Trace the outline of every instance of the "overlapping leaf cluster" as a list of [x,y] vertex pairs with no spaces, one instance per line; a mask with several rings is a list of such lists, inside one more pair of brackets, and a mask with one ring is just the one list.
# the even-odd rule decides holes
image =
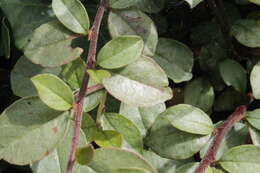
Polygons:
[[[230,57],[223,38],[214,20],[203,25],[192,27],[190,38],[192,45],[202,45],[198,56],[185,44],[174,39],[160,36],[160,26],[156,26],[150,14],[158,13],[172,2],[165,0],[109,0],[107,12],[103,28],[108,29],[110,37],[106,37],[106,30],[102,30],[100,37],[105,36],[106,43],[101,42],[97,55],[96,68],[86,71],[85,59],[88,46],[87,37],[91,38],[92,11],[96,7],[87,1],[71,0],[52,0],[50,4],[39,0],[0,0],[0,7],[5,16],[2,21],[2,49],[6,58],[10,58],[10,42],[12,37],[15,44],[23,53],[12,70],[10,79],[13,93],[20,98],[1,113],[0,120],[0,159],[18,165],[30,165],[33,173],[65,173],[71,144],[74,121],[73,108],[85,71],[90,75],[89,87],[101,85],[102,89],[85,96],[84,111],[79,144],[76,154],[77,162],[73,173],[192,173],[198,165],[195,155],[199,154],[203,158],[214,140],[214,129],[223,122],[213,123],[211,118],[222,112],[234,110],[236,106],[247,103],[247,93],[251,91],[255,99],[260,99],[260,62],[251,59],[247,60],[247,67],[243,62]],[[217,154],[218,164],[214,167],[208,167],[206,173],[258,173],[260,169],[260,110],[248,110],[245,122],[237,123],[223,140]],[[260,47],[259,11],[244,18],[238,17],[235,12],[230,16],[232,25],[230,34],[242,45],[252,48]],[[186,0],[192,9],[202,0]],[[106,99],[105,112],[100,108]],[[250,133],[251,145],[247,140]],[[251,2],[259,4],[258,0]]]

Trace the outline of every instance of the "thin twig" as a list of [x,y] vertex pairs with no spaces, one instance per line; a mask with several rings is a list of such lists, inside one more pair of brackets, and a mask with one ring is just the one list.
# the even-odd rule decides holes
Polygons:
[[215,137],[213,142],[206,155],[202,161],[200,163],[198,167],[194,173],[204,173],[210,165],[216,162],[216,156],[222,142],[224,138],[236,122],[238,122],[244,118],[247,108],[246,106],[239,106],[235,111],[235,112],[231,114],[229,118],[219,127],[215,130]]
[[92,86],[87,88],[86,91],[86,95],[89,95],[104,88],[105,87],[101,84],[96,84],[98,85],[94,85]]
[[73,136],[72,140],[71,149],[67,166],[67,173],[71,173],[73,172],[73,168],[75,164],[75,155],[77,147],[79,143],[80,137],[80,130],[83,112],[83,105],[85,96],[88,91],[89,75],[87,72],[88,69],[93,69],[95,68],[96,58],[96,54],[97,44],[100,27],[106,8],[107,4],[106,5],[106,0],[101,0],[100,3],[95,19],[94,23],[91,29],[90,43],[88,55],[87,60],[87,65],[84,76],[82,84],[78,95],[76,99],[76,104],[74,108],[75,114],[75,123],[73,132]]

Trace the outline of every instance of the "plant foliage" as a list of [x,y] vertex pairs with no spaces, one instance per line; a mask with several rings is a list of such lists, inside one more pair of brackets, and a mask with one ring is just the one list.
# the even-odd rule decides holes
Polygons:
[[85,0],[0,0],[1,35],[0,40],[0,82],[1,96],[0,136],[0,173],[9,171],[10,164],[24,172],[43,173],[256,173],[260,172],[260,63],[259,59],[260,35],[260,0],[243,1],[201,0],[104,0],[97,1]]

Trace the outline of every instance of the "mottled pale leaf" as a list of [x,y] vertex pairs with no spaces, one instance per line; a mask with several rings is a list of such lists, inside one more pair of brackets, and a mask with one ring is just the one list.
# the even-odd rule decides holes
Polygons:
[[[192,163],[189,163],[184,165],[180,167],[176,170],[176,173],[194,173],[194,172],[198,166],[200,164],[196,162]],[[209,166],[205,172],[206,173],[213,173],[212,169],[211,169]]]
[[120,75],[115,75],[109,79],[105,79],[103,83],[105,87],[108,91],[110,93],[118,99],[125,103],[138,106],[151,106],[165,101],[171,98],[172,94],[170,89],[168,88],[163,88],[159,89],[151,86],[145,85],[136,81],[132,80],[129,79]]
[[[233,127],[224,138],[221,143],[217,153],[216,155],[216,159],[219,160],[224,153],[231,148],[237,146],[245,144],[248,138],[248,127],[245,125],[241,123],[236,123]],[[201,149],[200,153],[200,157],[203,158],[205,157],[206,153],[212,144],[214,137],[211,137],[210,141]]]
[[89,18],[86,10],[84,6],[80,1],[81,0],[53,0],[52,3],[52,7],[54,12],[57,17],[67,28],[76,33],[87,35],[90,23],[89,25]]
[[108,0],[109,6],[109,7],[117,9],[121,9],[130,7],[136,4],[139,0],[126,0],[128,1],[124,0]]
[[252,111],[248,111],[246,115],[246,118],[249,123],[255,128],[259,130],[260,130],[260,109],[256,109]]
[[161,38],[160,37],[158,44],[155,56],[154,58],[157,63],[165,70],[169,78],[173,80],[174,82],[178,83],[186,81],[188,81],[192,78],[192,74],[191,72],[193,65],[193,55],[191,50],[185,45],[177,41],[171,39]]
[[260,131],[256,129],[253,127],[249,127],[249,133],[253,144],[257,146],[260,146]]
[[254,67],[252,71],[251,70],[250,81],[254,97],[257,99],[260,99],[260,81],[259,83],[260,79],[260,60]]
[[42,24],[47,22],[54,18],[54,17],[53,13],[51,9],[48,5],[41,3],[44,1],[38,0],[1,0],[0,3],[0,7],[4,12],[8,19],[11,25],[16,45],[19,49],[23,49],[26,45],[28,42],[34,30]]
[[230,173],[258,173],[260,169],[260,156],[259,158],[260,152],[260,146],[246,145],[241,146],[235,147],[231,149],[223,155],[220,161],[220,165],[226,170]]
[[90,143],[89,145],[85,145],[87,146],[77,148],[75,155],[76,157],[76,161],[81,165],[88,165],[92,160],[94,156],[94,149],[92,145]]
[[212,107],[214,102],[214,98],[215,94],[214,95],[214,90],[210,82],[205,78],[197,78],[187,84],[185,89],[184,96],[184,103],[192,105],[201,109],[206,112],[210,111]]
[[99,52],[97,58],[97,64],[104,68],[111,69],[123,67],[134,62],[140,57],[143,50],[144,44],[142,40],[139,36],[120,36],[115,38],[114,38],[105,45]]
[[11,52],[10,41],[11,43],[10,33],[9,29],[5,21],[6,21],[6,18],[3,18],[2,21],[1,31],[1,35],[3,43],[4,54],[7,59],[11,58],[10,57]]
[[175,173],[175,172],[177,168],[178,167],[186,163],[193,161],[193,159],[183,160],[176,160],[168,159],[161,157],[153,152],[151,151],[144,151],[143,153],[143,157],[158,170],[159,173]]
[[240,19],[242,20],[237,20],[233,25],[231,29],[231,32],[234,37],[242,44],[248,47],[260,47],[260,24],[257,20],[251,19]]
[[42,25],[35,30],[28,45],[26,47],[24,52],[26,57],[30,60],[36,64],[39,64],[46,67],[53,67],[60,66],[64,64],[67,64],[72,61],[79,57],[84,50],[78,47],[74,48],[71,47],[72,40],[75,39],[75,35],[64,27],[58,21],[53,21]]
[[96,171],[100,173],[111,173],[116,170],[119,169],[135,168],[144,169],[152,173],[157,173],[157,171],[146,161],[139,155],[129,151],[121,149],[113,148],[102,148],[95,150],[95,154],[93,159],[89,166]]
[[153,21],[145,14],[138,10],[135,10],[131,9],[133,10],[112,11],[110,12],[108,20],[108,25],[110,34],[113,38],[122,35],[136,35],[140,36],[143,40],[144,42],[144,46],[143,55],[152,56],[154,55],[156,48],[158,40],[158,34],[156,28]]
[[199,151],[208,141],[210,136],[206,136],[187,133],[174,128],[170,121],[167,118],[163,112],[156,120],[153,125],[150,131],[150,134],[145,141],[146,142],[145,144],[149,146],[156,153],[162,157],[172,159],[185,159],[190,157]]
[[[69,155],[71,144],[72,139],[74,122],[70,120],[68,130],[66,131],[66,135],[64,138],[59,144],[54,151],[43,159],[35,163],[33,163],[31,167],[33,171],[33,173],[62,173],[66,172]],[[75,163],[74,172],[77,173],[97,173],[90,168],[86,166],[82,166],[77,163]],[[80,134],[80,138],[79,147],[84,147],[87,143],[84,133],[81,130]]]
[[0,119],[0,159],[3,159],[11,163],[19,165],[26,165],[41,159],[54,149],[62,139],[65,133],[68,126],[68,112],[59,112],[49,108],[37,97],[26,97],[28,98],[21,99],[17,101],[10,106],[1,114]]
[[143,148],[143,143],[141,134],[139,130],[133,122],[123,116],[119,114],[113,113],[105,113],[103,117],[102,118],[102,127],[107,130],[115,130],[122,134],[124,138],[125,141],[134,149],[139,152],[142,152]]
[[19,58],[19,59],[11,72],[11,79],[10,77],[11,83],[11,87],[14,94],[20,97],[25,97],[30,96],[37,95],[37,92],[31,80],[32,77],[39,74],[48,73],[52,74],[57,75],[60,73],[61,69],[60,67],[54,68],[44,68],[38,65],[34,64],[28,60],[28,59],[23,56]]
[[44,103],[50,107],[56,110],[65,111],[63,110],[68,110],[72,107],[74,100],[73,94],[71,89],[62,80],[56,76],[51,74],[41,74],[36,76],[35,76],[31,79],[36,88],[38,92],[39,96]]
[[151,127],[153,123],[159,114],[166,110],[166,105],[163,103],[161,103],[151,107],[140,107],[132,106],[122,103],[121,102],[120,109],[120,114],[121,114],[126,117],[130,120],[135,123],[135,124],[139,129],[142,135],[142,136],[146,136],[147,132]]
[[142,57],[137,61],[129,65],[121,70],[118,70],[115,75],[109,78],[103,80],[104,87],[108,90],[109,93],[121,101],[127,104],[134,106],[147,107],[155,105],[164,102],[172,97],[172,93],[171,89],[167,87],[168,85],[168,79],[165,73],[159,66],[159,65],[150,58],[146,57]]
[[182,131],[188,132],[189,133],[205,135],[212,133],[214,127],[212,122],[208,115],[198,108],[195,107],[190,105],[184,104],[180,104],[169,108],[164,112],[163,111],[162,116],[165,116],[174,127]]
[[247,77],[245,69],[236,61],[230,59],[226,59],[226,60],[220,63],[219,66],[220,73],[226,85],[234,87],[237,91],[244,92],[242,93],[246,92],[247,86]]

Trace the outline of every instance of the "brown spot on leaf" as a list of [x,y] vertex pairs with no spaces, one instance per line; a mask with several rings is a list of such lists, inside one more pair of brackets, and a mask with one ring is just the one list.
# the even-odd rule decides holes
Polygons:
[[46,151],[44,155],[45,156],[47,156],[51,153],[48,151]]
[[57,133],[58,129],[59,128],[55,127],[51,129],[53,130],[52,131],[54,135]]

